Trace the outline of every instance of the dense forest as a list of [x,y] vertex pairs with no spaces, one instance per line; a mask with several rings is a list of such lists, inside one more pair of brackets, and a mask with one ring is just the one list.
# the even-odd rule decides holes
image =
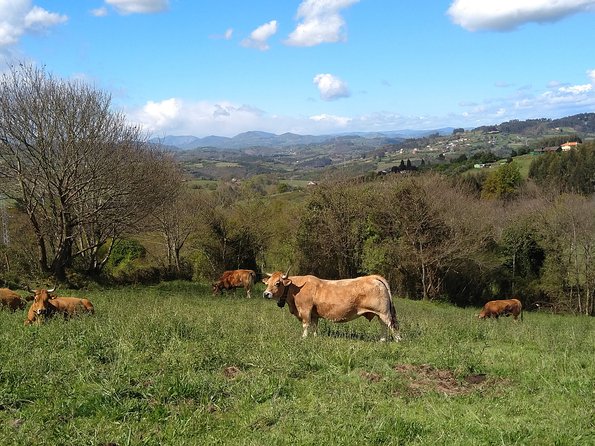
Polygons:
[[[128,125],[123,116],[110,111],[110,97],[80,83],[59,80],[40,69],[16,66],[0,80],[0,230],[0,285],[23,288],[58,281],[72,287],[155,282],[178,278],[209,282],[225,269],[252,268],[261,273],[292,267],[292,272],[341,279],[375,272],[388,278],[395,296],[449,302],[462,306],[479,305],[492,298],[520,297],[527,309],[546,308],[556,311],[595,315],[595,142],[583,137],[576,149],[533,156],[526,175],[513,155],[502,161],[489,151],[459,154],[448,162],[427,162],[414,168],[408,160],[406,167],[381,176],[374,171],[363,174],[316,164],[316,181],[306,186],[292,186],[272,164],[263,173],[240,179],[222,178],[202,188],[192,181],[192,174],[170,154],[146,142],[138,128]],[[522,124],[515,122],[498,125],[498,131],[526,132],[537,127],[571,125],[563,120],[536,120]],[[586,116],[575,134],[582,137],[581,128],[593,126]],[[488,169],[475,170],[471,167],[479,162],[494,164]]]

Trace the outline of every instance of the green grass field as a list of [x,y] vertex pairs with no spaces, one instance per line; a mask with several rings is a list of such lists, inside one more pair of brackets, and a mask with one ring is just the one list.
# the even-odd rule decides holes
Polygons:
[[592,318],[525,313],[523,322],[515,323],[510,319],[479,321],[474,316],[478,310],[395,299],[404,341],[379,343],[380,323],[363,319],[344,324],[320,323],[318,338],[301,339],[301,324],[285,310],[258,296],[246,300],[242,291],[214,298],[206,285],[175,282],[158,286],[88,292],[96,308],[96,315],[65,321],[58,318],[40,326],[23,327],[25,312],[0,312],[0,444],[5,445],[504,445],[595,445],[595,322]]

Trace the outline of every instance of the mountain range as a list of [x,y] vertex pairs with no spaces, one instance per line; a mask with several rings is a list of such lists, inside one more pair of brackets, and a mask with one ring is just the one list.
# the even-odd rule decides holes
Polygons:
[[[454,128],[449,127],[429,130],[413,130],[409,129],[378,132],[356,132],[322,135],[303,135],[292,133],[277,134],[259,131],[249,131],[232,137],[212,136],[203,137],[170,135],[160,138],[151,138],[150,143],[158,144],[171,150],[180,151],[199,149],[222,150],[267,149],[287,149],[317,145],[321,146],[330,145],[341,150],[354,146],[370,149],[381,147],[388,144],[396,144],[407,139],[420,138],[432,135],[447,136],[453,133]],[[506,133],[537,137],[556,131],[574,131],[580,134],[595,134],[595,113],[583,113],[575,115],[556,119],[543,118],[523,120],[513,120],[494,125],[484,126],[466,130],[489,132],[496,131]]]
[[404,139],[423,137],[432,134],[448,135],[452,133],[453,127],[430,130],[404,130],[381,132],[357,132],[326,135],[301,135],[293,133],[284,133],[280,135],[259,131],[244,132],[233,137],[209,136],[201,138],[189,135],[181,136],[170,135],[160,138],[152,138],[149,142],[167,147],[173,150],[189,150],[201,148],[209,148],[231,150],[238,150],[259,147],[269,147],[285,148],[295,146],[304,146],[314,144],[334,143],[338,141],[353,142],[357,140],[365,145],[376,146],[380,144],[385,144],[398,142]]

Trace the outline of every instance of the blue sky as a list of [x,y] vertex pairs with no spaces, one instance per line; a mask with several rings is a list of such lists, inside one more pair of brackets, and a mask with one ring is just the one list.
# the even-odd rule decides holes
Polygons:
[[12,63],[25,62],[44,66],[49,73],[65,79],[81,79],[111,94],[113,109],[125,113],[131,123],[139,123],[150,135],[232,136],[248,130],[310,134],[452,127],[473,127],[515,119],[554,118],[595,110],[595,0],[177,0],[0,0],[0,72]]

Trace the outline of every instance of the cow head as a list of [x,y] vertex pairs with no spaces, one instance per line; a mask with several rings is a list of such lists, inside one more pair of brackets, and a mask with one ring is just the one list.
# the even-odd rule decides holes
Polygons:
[[212,291],[213,295],[215,295],[221,293],[223,286],[223,285],[222,281],[217,281],[212,284]]
[[288,275],[289,268],[286,273],[280,271],[270,274],[267,273],[267,278],[263,278],[263,283],[265,283],[267,287],[263,294],[264,297],[270,299],[275,298],[277,301],[277,305],[281,308],[285,306],[288,288],[292,283],[292,282]]
[[38,316],[42,316],[50,314],[54,308],[50,301],[54,296],[50,293],[54,291],[55,287],[49,290],[44,289],[34,290],[35,295],[34,300],[31,307],[32,311]]

